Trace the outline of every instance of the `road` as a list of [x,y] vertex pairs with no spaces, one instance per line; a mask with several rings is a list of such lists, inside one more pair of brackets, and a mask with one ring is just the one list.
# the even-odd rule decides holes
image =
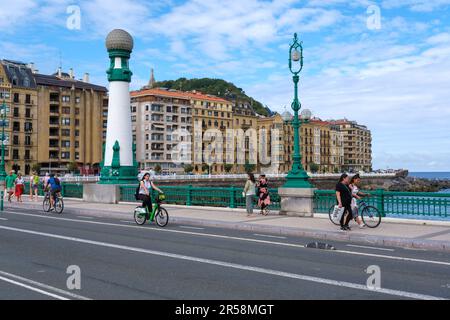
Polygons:
[[[125,220],[73,214],[66,212],[62,215],[45,214],[41,211],[18,208],[0,212],[0,299],[234,299],[419,299],[450,298],[450,253],[385,247],[374,247],[370,245],[335,241],[330,243],[338,250],[306,249],[305,245],[316,240],[294,237],[278,237],[271,235],[226,229],[186,226],[170,223],[164,230],[154,225],[136,226],[132,219]],[[67,285],[68,279],[73,273],[66,273],[69,266],[79,266],[81,289],[70,290]],[[367,286],[367,279],[372,275],[365,272],[371,266],[379,266],[381,287],[375,290]]]

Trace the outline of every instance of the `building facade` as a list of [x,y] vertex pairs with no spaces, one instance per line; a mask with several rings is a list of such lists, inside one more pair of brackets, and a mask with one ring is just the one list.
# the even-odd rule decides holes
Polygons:
[[368,172],[372,171],[372,142],[371,131],[366,126],[358,124],[357,122],[345,119],[343,120],[329,121],[334,125],[338,126],[343,134],[344,161],[343,170],[353,172],[361,171]]
[[0,104],[5,101],[7,108],[5,123],[5,136],[3,142],[5,145],[5,168],[7,172],[12,169],[23,174],[29,174],[36,160],[38,144],[37,135],[38,102],[36,85],[31,67],[23,63],[9,60],[2,60],[0,68]]
[[69,163],[75,164],[82,174],[91,174],[98,173],[100,164],[102,160],[102,146],[104,141],[105,113],[105,105],[107,105],[107,88],[89,83],[87,74],[82,81],[76,80],[71,70],[70,74],[64,73],[59,69],[57,73],[52,75],[34,74],[37,87],[38,108],[39,112],[38,121],[38,140],[37,161],[41,166],[41,171],[54,172],[67,172]]
[[[174,136],[174,132],[179,129],[184,130],[190,134],[193,132],[192,110],[190,96],[186,93],[178,91],[159,88],[145,89],[131,92],[131,103],[133,138],[136,145],[136,158],[142,170],[147,170],[155,167],[159,165],[162,173],[184,173],[183,162],[176,159],[172,159],[174,148],[178,143],[178,139],[190,139],[190,136],[180,137]],[[187,151],[185,156],[190,159],[191,157],[190,151]]]

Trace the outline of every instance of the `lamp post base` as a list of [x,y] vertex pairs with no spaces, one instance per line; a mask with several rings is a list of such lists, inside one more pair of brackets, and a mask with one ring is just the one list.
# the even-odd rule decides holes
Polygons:
[[281,206],[280,215],[284,215],[302,217],[313,217],[314,205],[314,196],[315,188],[296,188],[286,187],[282,186],[284,187],[278,189],[278,193],[281,199]]

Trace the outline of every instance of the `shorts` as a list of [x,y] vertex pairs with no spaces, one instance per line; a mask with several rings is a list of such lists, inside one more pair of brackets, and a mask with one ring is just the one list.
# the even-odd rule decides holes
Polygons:
[[38,185],[37,184],[33,184],[32,187],[33,190],[38,190]]

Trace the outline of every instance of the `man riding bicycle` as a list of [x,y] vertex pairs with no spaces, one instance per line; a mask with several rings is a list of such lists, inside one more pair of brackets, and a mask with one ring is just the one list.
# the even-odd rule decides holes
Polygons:
[[61,187],[60,180],[53,174],[51,174],[45,186],[45,190],[48,190],[49,186],[50,188],[50,209],[53,209],[55,204],[56,198],[60,193],[61,191]]

